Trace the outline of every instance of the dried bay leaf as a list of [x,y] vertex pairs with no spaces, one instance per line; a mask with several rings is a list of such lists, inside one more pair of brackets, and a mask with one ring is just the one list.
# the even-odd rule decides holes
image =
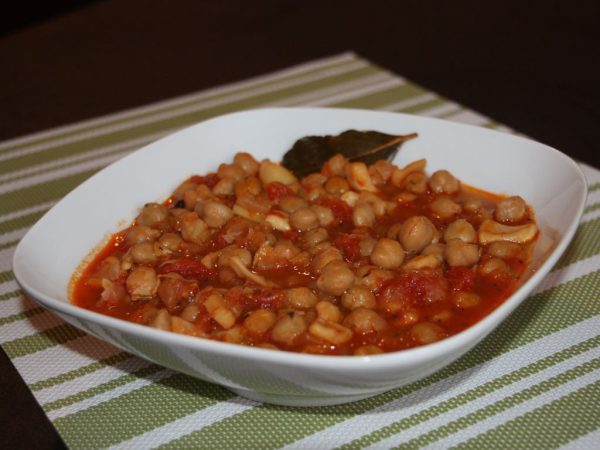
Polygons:
[[380,159],[392,160],[403,142],[417,137],[416,133],[405,135],[391,135],[375,131],[366,131],[348,130],[336,136],[307,136],[297,140],[293,146],[284,156],[282,165],[293,172],[299,178],[320,170],[325,162],[336,154],[341,154],[351,161],[360,161],[370,165]]

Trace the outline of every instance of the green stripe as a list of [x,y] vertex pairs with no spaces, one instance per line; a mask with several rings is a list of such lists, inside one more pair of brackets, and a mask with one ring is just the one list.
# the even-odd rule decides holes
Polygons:
[[[427,92],[417,86],[408,84],[392,87],[385,90],[363,95],[357,98],[353,98],[334,103],[332,106],[347,108],[377,109],[393,103],[426,94]],[[401,109],[406,112],[411,106]],[[425,100],[423,103],[424,104],[432,100]]]
[[65,323],[34,334],[32,335],[6,342],[2,346],[7,355],[11,358],[16,358],[37,352],[75,339],[86,335],[84,332],[70,325]]
[[22,295],[22,293],[20,289],[5,293],[0,295],[0,301],[4,301],[9,300],[15,298],[21,297]]
[[68,372],[28,385],[33,392],[40,390],[70,381],[80,377],[94,372],[109,366],[114,366],[121,362],[133,358],[133,356],[124,352],[118,353],[109,357]]
[[[0,222],[0,235],[4,234],[32,225],[40,219],[47,211],[45,208],[44,210],[31,213],[11,219],[6,221]],[[17,205],[20,207],[17,209],[23,209],[27,206],[23,205]]]
[[73,189],[95,173],[99,169],[94,169],[81,172],[68,176],[43,183],[12,191],[0,194],[0,216],[5,214],[14,212],[29,207],[60,199]]
[[599,218],[582,223],[577,230],[571,244],[556,265],[555,268],[562,268],[568,265],[600,253],[600,218]]
[[0,174],[7,173],[74,155],[79,155],[98,148],[117,144],[144,136],[183,127],[211,117],[238,110],[251,108],[261,104],[279,101],[288,97],[305,93],[311,91],[366,77],[377,73],[372,67],[367,67],[343,74],[318,80],[303,85],[291,87],[278,91],[258,95],[251,98],[206,108],[196,111],[181,114],[158,121],[108,133],[87,139],[62,145],[48,149],[4,160],[0,166]]
[[215,404],[220,401],[225,401],[233,396],[230,392],[221,387],[180,374],[175,374],[170,377],[65,417],[56,419],[54,424],[67,444],[73,448],[97,448],[110,446],[139,435]]
[[64,398],[51,402],[42,405],[44,411],[49,412],[70,405],[115,389],[137,380],[139,380],[150,376],[158,372],[165,370],[163,367],[156,365],[150,365],[152,366],[142,368],[131,373],[101,384],[92,388]]
[[[358,414],[362,414],[401,397],[495,358],[502,354],[596,315],[600,314],[600,304],[597,300],[597,292],[600,292],[600,276],[595,272],[533,296],[527,300],[497,329],[480,344],[456,362],[428,377],[410,385],[358,402],[330,407],[318,407],[307,409],[267,405],[262,405],[197,431],[183,438],[180,446],[185,447],[189,442],[208,447],[218,445],[230,448],[241,448],[285,445],[346,420]],[[261,433],[239,435],[235,432],[240,429],[261,430]],[[576,308],[573,304],[573,298],[579,299]],[[227,436],[231,438],[227,441],[222,440]],[[283,428],[286,432],[280,433]]]
[[590,205],[585,208],[584,210],[584,214],[594,211],[598,209],[600,209],[600,203],[596,203],[591,205]]
[[[598,336],[530,365],[491,381],[446,401],[389,425],[341,447],[346,449],[355,448],[363,448],[419,425],[440,415],[477,400],[502,388],[508,386],[577,355],[597,347],[600,343],[600,336]],[[532,398],[548,390],[547,386],[555,387],[590,372],[600,365],[600,360],[596,360],[598,364],[594,366],[588,367],[589,362],[507,397],[500,401],[477,410],[406,443],[399,448],[418,448],[435,442],[476,423]]]
[[455,447],[457,449],[492,449],[501,448],[503,443],[509,442],[512,448],[557,448],[600,428],[600,380],[541,407],[533,411],[527,413]]
[[39,307],[37,308],[32,308],[20,313],[5,317],[0,318],[0,326],[4,325],[28,318],[39,314],[47,310],[43,308]]
[[15,240],[0,244],[0,251],[3,250],[5,250],[14,247],[18,244],[19,240]]
[[[151,117],[155,115],[176,111],[187,107],[221,98],[240,94],[249,93],[264,86],[270,85],[275,82],[271,80],[255,80],[250,86],[234,87],[230,87],[226,91],[212,94],[204,95],[200,98],[194,98],[171,105],[162,106],[150,112],[138,112],[127,118],[116,118],[107,120],[101,124],[82,124],[75,129],[70,131],[65,131],[51,136],[28,140],[29,141],[8,146],[0,151],[0,154],[43,143],[57,141],[84,132],[89,132],[125,122],[138,119]],[[322,72],[337,68],[341,68],[347,65],[352,65],[358,62],[366,62],[359,59],[353,58],[353,59],[333,64],[328,64],[297,74],[283,76],[276,82],[297,80],[307,76],[316,75]],[[299,85],[306,86],[306,83]]]
[[0,272],[0,284],[14,280],[14,276],[11,270],[6,271]]
[[588,192],[591,192],[600,189],[600,182],[598,182],[588,186]]

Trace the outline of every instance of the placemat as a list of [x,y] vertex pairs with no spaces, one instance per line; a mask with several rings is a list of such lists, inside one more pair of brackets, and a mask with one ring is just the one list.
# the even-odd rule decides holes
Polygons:
[[74,328],[21,295],[11,272],[12,254],[21,236],[58,200],[99,169],[130,152],[177,129],[223,113],[268,105],[291,106],[332,106],[397,111],[444,118],[511,132],[508,128],[387,71],[354,54],[345,53],[259,77],[124,112],[0,143],[0,343],[68,446],[75,448],[340,448],[555,448],[599,448],[600,438],[600,172],[581,163],[591,189],[583,220],[568,251],[541,285],[500,328],[468,354],[440,372],[411,385],[359,402],[334,407],[292,408],[257,403],[238,397],[223,388],[179,374],[128,354]]

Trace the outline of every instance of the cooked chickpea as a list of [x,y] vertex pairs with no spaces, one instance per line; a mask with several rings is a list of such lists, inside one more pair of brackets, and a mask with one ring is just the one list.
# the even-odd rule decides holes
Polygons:
[[219,228],[225,225],[233,216],[233,211],[229,207],[222,203],[214,201],[209,201],[204,204],[204,220],[209,227]]
[[356,356],[365,356],[384,353],[383,352],[383,350],[375,345],[365,345],[355,349],[353,353]]
[[359,245],[360,249],[360,253],[362,257],[366,257],[371,255],[378,241],[369,235],[367,235],[360,240]]
[[376,219],[374,210],[372,206],[368,203],[358,203],[353,210],[352,216],[353,222],[356,227],[372,227]]
[[342,296],[341,301],[343,306],[351,310],[361,307],[364,308],[374,308],[376,305],[376,301],[375,297],[372,292],[368,289],[364,287],[358,286],[354,286],[347,290]]
[[238,248],[234,245],[226,247],[220,251],[217,261],[217,265],[220,267],[226,267],[230,266],[230,260],[232,257],[236,257],[240,259],[245,267],[249,267],[252,262],[252,255],[250,251],[244,248]]
[[129,249],[129,253],[133,262],[141,264],[150,264],[155,262],[158,260],[157,256],[154,251],[154,247],[153,243],[149,242],[142,242],[144,243],[137,244],[133,246]]
[[429,181],[429,185],[433,192],[438,194],[442,193],[451,195],[457,193],[460,189],[460,184],[459,180],[452,175],[449,171],[445,170],[439,170],[432,174]]
[[349,183],[343,177],[339,176],[331,176],[326,182],[324,186],[325,190],[329,193],[333,195],[339,196],[350,189]]
[[295,196],[288,196],[282,198],[279,203],[279,207],[286,213],[290,214],[297,210],[308,206],[308,203],[303,199],[299,197]]
[[303,231],[308,231],[319,226],[318,216],[317,215],[312,208],[306,207],[305,208],[301,208],[293,212],[290,216],[289,220],[291,226],[298,230]]
[[419,252],[432,242],[436,235],[436,229],[433,223],[425,216],[412,216],[403,223],[398,233],[398,239],[406,251],[411,252]]
[[463,309],[467,309],[472,308],[480,304],[481,298],[480,296],[474,293],[470,292],[457,292],[452,295],[452,299],[454,304],[457,308]]
[[511,273],[509,266],[502,259],[496,258],[489,258],[484,261],[478,268],[479,273],[483,275],[489,275],[496,272],[507,274]]
[[386,280],[388,280],[394,277],[394,275],[391,271],[374,268],[373,266],[362,266],[357,272],[358,282],[363,286],[374,292],[378,290]]
[[310,334],[322,340],[334,345],[340,345],[349,341],[352,337],[352,331],[348,328],[340,324],[329,322],[319,318],[317,319],[310,325],[309,330]]
[[256,196],[260,194],[262,190],[262,186],[260,180],[254,176],[250,176],[240,180],[235,183],[234,190],[236,196],[240,197],[246,194],[250,194]]
[[194,322],[197,318],[200,311],[199,306],[196,304],[189,304],[191,305],[186,306],[180,314],[180,317],[185,320],[189,322]]
[[362,334],[377,331],[381,331],[387,327],[387,322],[378,313],[371,309],[359,307],[360,308],[355,309],[348,314],[342,323],[354,331]]
[[235,182],[240,180],[246,176],[246,175],[243,169],[237,165],[231,164],[221,164],[218,169],[217,173],[220,179],[230,179]]
[[528,215],[527,206],[524,200],[518,196],[513,196],[501,200],[496,204],[495,219],[502,223],[513,223],[522,221],[527,218]]
[[463,206],[464,210],[470,213],[474,213],[482,209],[483,207],[483,203],[480,199],[472,198],[473,199],[468,199],[464,201]]
[[302,334],[306,332],[307,326],[302,316],[298,313],[294,311],[289,311],[280,317],[272,329],[271,333],[271,337],[275,342],[286,345],[291,346]]
[[216,195],[225,196],[229,196],[234,194],[235,186],[235,181],[230,178],[224,178],[217,182],[215,186],[213,187],[212,192]]
[[408,174],[404,181],[405,188],[410,192],[414,194],[424,194],[427,190],[427,178],[425,174],[421,172],[414,172],[409,174]]
[[320,290],[326,293],[337,296],[342,294],[354,283],[354,273],[345,262],[337,260],[331,262],[324,267],[318,280],[317,281],[317,285]]
[[309,247],[313,247],[325,241],[329,238],[329,234],[325,228],[316,228],[305,233],[304,240],[305,244]]
[[475,242],[477,236],[476,231],[473,226],[469,222],[464,219],[458,219],[450,224],[447,228],[444,233],[444,238],[447,242],[453,239],[459,239],[464,242],[471,243]]
[[246,175],[255,175],[259,168],[259,163],[248,153],[240,152],[235,155],[234,160],[234,164],[242,169]]
[[167,331],[171,331],[171,316],[166,309],[162,308],[157,313],[154,318],[150,321],[149,325],[155,328]]
[[436,244],[431,244],[426,247],[422,250],[421,254],[426,256],[431,255],[436,257],[437,258],[441,261],[443,261],[444,255],[443,257],[444,251],[444,249],[445,245],[440,243],[434,243]]
[[521,245],[508,241],[497,241],[489,244],[486,248],[486,253],[495,257],[503,259],[516,258],[523,258],[523,249]]
[[305,197],[307,201],[313,202],[317,201],[320,198],[326,196],[326,191],[321,187],[314,187],[307,192]]
[[382,238],[376,244],[370,256],[370,259],[372,263],[384,269],[394,269],[400,267],[405,257],[403,248],[399,242],[395,240],[387,238]]
[[317,253],[313,259],[311,264],[313,272],[317,273],[317,274],[321,273],[326,266],[333,261],[340,261],[344,259],[341,253],[337,248],[333,247],[328,243],[322,243],[317,247],[324,247],[323,251]]
[[160,251],[163,253],[173,253],[177,252],[180,248],[182,241],[181,237],[177,234],[173,233],[164,233],[158,241]]
[[128,230],[125,236],[125,243],[130,246],[136,244],[144,242],[153,241],[160,236],[160,231],[153,229],[148,226],[144,225],[135,225]]
[[307,309],[312,307],[318,303],[318,299],[314,292],[310,289],[306,287],[294,287],[296,288],[291,288],[286,291],[286,304],[289,308],[296,309]]
[[340,154],[336,154],[326,162],[325,166],[330,174],[340,176],[344,174],[347,163],[348,165],[348,160]]
[[181,234],[184,240],[198,244],[204,243],[210,235],[208,227],[204,221],[198,217],[197,213],[193,212],[183,216],[182,223]]
[[262,335],[268,331],[276,322],[277,318],[275,313],[267,309],[261,309],[252,311],[244,321],[244,327],[251,332],[257,335]]
[[413,326],[410,331],[411,336],[420,344],[429,344],[438,341],[444,337],[445,337],[445,332],[440,326],[433,323],[427,322],[422,322]]
[[155,226],[164,221],[168,219],[169,213],[168,208],[163,205],[155,203],[146,204],[140,213],[137,218],[137,223],[140,225],[145,225],[149,227]]
[[335,218],[333,212],[330,208],[322,206],[317,205],[313,205],[311,208],[317,216],[320,226],[325,227],[329,226],[334,222]]
[[326,300],[322,300],[315,305],[315,309],[318,317],[324,320],[331,322],[339,322],[342,318],[342,314],[339,308],[331,302]]
[[480,257],[479,247],[475,244],[463,242],[461,239],[452,239],[446,243],[444,250],[444,258],[449,265],[453,267],[462,266],[469,267],[477,263]]
[[154,296],[156,293],[160,282],[154,269],[146,266],[140,266],[133,269],[127,278],[126,283],[126,287],[133,300],[136,300],[142,298],[148,298]]
[[430,203],[430,210],[438,217],[443,219],[447,219],[461,213],[462,209],[461,205],[451,199],[447,197],[439,197]]

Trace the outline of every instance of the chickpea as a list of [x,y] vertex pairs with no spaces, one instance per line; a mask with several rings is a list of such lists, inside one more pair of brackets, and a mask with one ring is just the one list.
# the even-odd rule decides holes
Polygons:
[[398,239],[406,251],[411,252],[419,252],[432,242],[436,236],[437,230],[431,221],[426,216],[412,216],[403,223],[398,233]]
[[353,222],[356,227],[372,227],[375,222],[375,213],[373,208],[370,204],[366,203],[359,203],[354,207],[352,215]]
[[225,225],[233,216],[233,211],[229,207],[222,203],[214,201],[209,201],[204,204],[204,220],[209,227],[219,228]]
[[277,320],[276,314],[268,309],[261,309],[252,311],[244,321],[244,327],[251,332],[257,335],[262,335],[268,331],[274,325]]
[[509,266],[502,259],[496,258],[489,258],[480,265],[478,269],[479,273],[483,275],[489,275],[496,272],[507,274],[511,273]]
[[323,300],[315,304],[315,309],[319,318],[323,320],[336,323],[341,321],[342,317],[342,313],[338,307],[329,301]]
[[313,202],[317,201],[320,198],[326,196],[326,191],[321,187],[314,187],[307,192],[305,197],[307,201]]
[[317,285],[320,290],[326,293],[337,296],[342,294],[354,283],[354,274],[345,262],[341,261],[332,261],[323,268],[321,275],[317,281]]
[[317,296],[313,292],[312,290],[306,287],[297,287],[286,290],[286,305],[291,308],[296,309],[307,309],[312,307],[317,304],[318,300]]
[[271,334],[271,338],[278,343],[290,346],[306,331],[307,327],[303,317],[298,312],[290,311],[280,317],[272,329]]
[[427,178],[425,174],[421,172],[414,172],[407,175],[404,182],[406,190],[414,194],[424,194],[427,190]]
[[130,246],[138,243],[153,241],[160,236],[160,231],[151,228],[145,225],[135,225],[128,230],[125,236],[125,243]]
[[257,177],[253,176],[249,176],[240,180],[235,183],[234,187],[235,195],[238,197],[242,196],[245,194],[250,194],[256,196],[260,194],[262,190],[262,186],[260,181]]
[[322,187],[327,180],[326,176],[320,173],[313,173],[308,175],[302,179],[302,185],[308,190],[317,187]]
[[513,196],[501,200],[496,204],[495,219],[502,223],[513,223],[522,221],[527,218],[528,215],[527,206],[524,200],[518,196]]
[[464,210],[470,213],[474,213],[477,212],[483,208],[483,204],[481,200],[472,198],[474,199],[467,199],[463,204],[463,206]]
[[475,307],[479,304],[481,300],[480,296],[474,293],[468,292],[458,292],[453,294],[452,298],[454,305],[458,308],[463,309],[467,309]]
[[458,219],[450,224],[447,228],[444,233],[444,238],[447,242],[453,239],[459,239],[463,241],[463,242],[472,243],[476,241],[477,234],[473,226],[469,222],[464,219]]
[[462,266],[469,267],[477,263],[479,260],[480,255],[479,248],[476,244],[466,243],[458,239],[453,239],[448,241],[444,249],[444,257],[448,264],[452,267]]
[[195,304],[189,304],[191,305],[186,306],[180,314],[180,317],[185,320],[189,322],[194,322],[197,318],[200,311],[199,306]]
[[325,228],[317,228],[307,232],[304,236],[304,240],[305,244],[309,247],[313,247],[325,241],[329,238],[329,234]]
[[383,350],[375,345],[365,345],[355,349],[353,353],[356,356],[365,356],[384,353],[383,352]]
[[252,254],[246,249],[242,248],[238,248],[234,245],[226,247],[221,250],[216,264],[220,267],[228,267],[230,264],[230,258],[235,256],[239,258],[246,267],[249,267],[252,262]]
[[146,266],[140,266],[133,269],[127,278],[126,283],[126,287],[133,300],[137,300],[143,298],[149,298],[155,295],[157,291],[160,282],[154,269]]
[[359,245],[360,249],[360,253],[362,257],[366,257],[371,255],[378,241],[369,235],[366,235],[365,237],[360,240]]
[[336,154],[325,163],[325,166],[328,172],[333,175],[342,176],[345,172],[346,165],[348,164],[348,160],[340,154]]
[[155,328],[167,331],[171,331],[171,316],[166,309],[163,308],[158,311],[154,318],[150,321],[149,325]]
[[334,345],[340,345],[349,341],[352,337],[352,330],[342,325],[335,323],[325,321],[321,319],[317,319],[310,325],[309,330],[310,334],[324,341]]
[[318,205],[314,205],[310,208],[316,213],[320,226],[326,227],[330,225],[334,222],[335,218],[333,212],[330,208]]
[[355,332],[362,334],[377,331],[381,331],[387,327],[387,322],[378,313],[371,309],[359,307],[350,312],[343,321],[343,324]]
[[523,258],[523,248],[519,244],[508,241],[497,241],[489,244],[486,249],[486,253],[495,257],[503,259],[516,258]]
[[369,172],[373,180],[377,184],[383,184],[387,183],[391,176],[394,170],[394,165],[389,162],[385,160],[378,160],[369,167]]
[[214,195],[227,196],[233,195],[235,190],[235,181],[230,178],[224,178],[217,182],[215,186],[213,187],[212,191]]
[[422,250],[421,254],[427,256],[427,255],[431,255],[436,257],[441,261],[443,261],[443,257],[445,244],[437,243],[435,244],[431,244],[426,247]]
[[404,250],[398,241],[387,238],[382,238],[377,243],[370,256],[371,262],[376,265],[384,269],[394,269],[400,267],[404,259]]
[[461,213],[462,207],[458,203],[451,199],[447,197],[439,197],[430,203],[430,210],[438,217],[443,219],[447,219]]
[[318,216],[317,215],[312,208],[307,207],[301,208],[293,212],[290,216],[290,225],[296,229],[302,231],[308,231],[319,226]]
[[141,225],[145,225],[149,227],[155,226],[164,221],[168,219],[169,213],[168,208],[163,205],[155,203],[146,204],[140,213],[137,218],[137,224]]
[[240,167],[236,165],[232,164],[221,164],[218,169],[217,174],[221,180],[224,179],[231,179],[234,183],[240,180],[246,176],[244,170]]
[[134,263],[143,264],[150,264],[156,262],[158,258],[157,257],[154,251],[154,247],[153,243],[149,242],[142,242],[144,243],[137,244],[133,246],[129,249],[129,254],[131,259]]
[[181,234],[184,240],[197,244],[202,244],[209,238],[210,234],[208,227],[204,221],[198,217],[197,213],[193,212],[183,215],[181,226]]
[[259,168],[259,163],[248,153],[242,152],[238,152],[234,157],[234,164],[242,169],[246,175],[252,175],[256,174]]
[[374,292],[378,290],[385,281],[394,277],[394,275],[392,272],[375,268],[372,266],[363,266],[357,271],[357,275],[359,284],[365,287]]
[[339,196],[350,189],[349,183],[343,177],[339,176],[331,176],[326,182],[324,186],[325,190],[329,193],[333,195]]
[[182,241],[181,237],[177,234],[173,233],[164,233],[158,241],[159,247],[159,251],[162,253],[173,253],[177,252],[180,248]]
[[288,196],[281,199],[279,203],[279,207],[286,213],[290,214],[301,208],[307,207],[308,203],[303,199],[299,197],[295,196]]
[[417,342],[423,345],[432,343],[438,341],[444,337],[445,337],[445,333],[443,329],[438,325],[428,322],[422,322],[415,325],[411,328],[410,333],[413,338]]
[[364,287],[358,286],[354,286],[347,290],[342,296],[341,301],[343,306],[351,310],[362,307],[363,308],[374,308],[376,305],[376,301],[375,297],[372,292],[368,289]]
[[322,272],[327,265],[333,261],[342,261],[343,257],[341,253],[337,248],[333,247],[328,243],[319,244],[319,248],[325,244],[326,244],[324,250],[317,254],[313,259],[311,264],[313,272],[318,274]]
[[440,170],[433,173],[429,181],[429,185],[434,193],[442,193],[451,195],[457,193],[460,189],[460,184],[459,180],[452,175],[449,171],[445,170]]

